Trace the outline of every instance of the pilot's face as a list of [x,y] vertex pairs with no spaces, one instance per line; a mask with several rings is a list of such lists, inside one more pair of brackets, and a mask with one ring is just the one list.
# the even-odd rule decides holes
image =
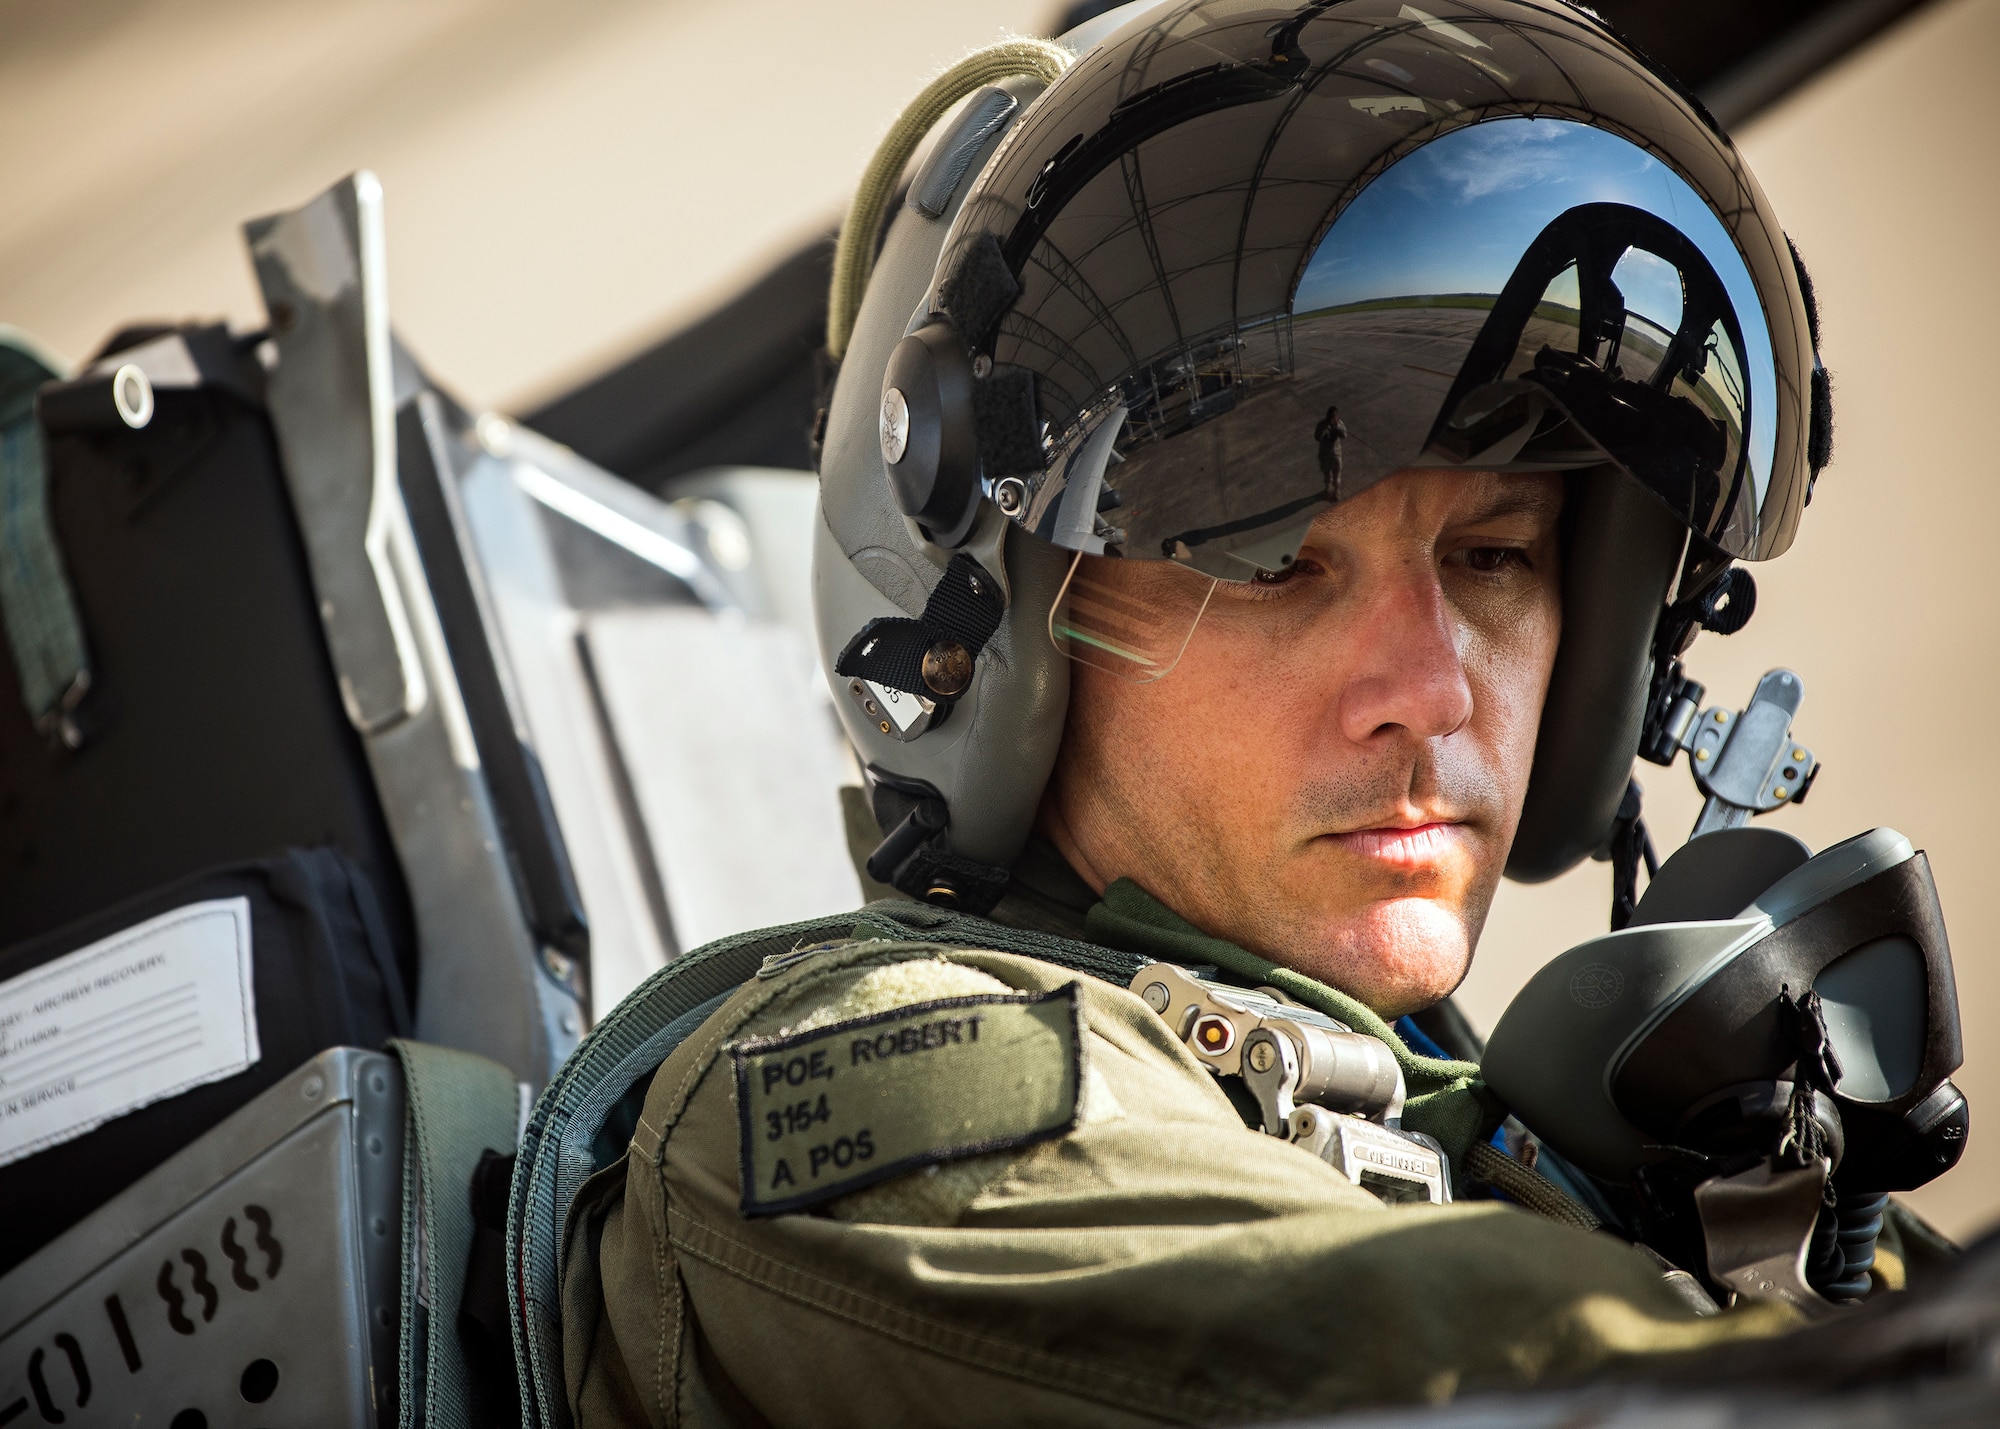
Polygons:
[[[1296,561],[1279,580],[1219,584],[1177,667],[1156,683],[1136,684],[1082,664],[1074,665],[1068,727],[1041,816],[1043,829],[1097,888],[1127,876],[1200,928],[1344,990],[1390,1018],[1441,1000],[1464,978],[1518,823],[1561,626],[1558,520],[1564,490],[1560,477],[1409,469],[1328,511],[1313,525]],[[1146,583],[1194,579],[1166,563],[1104,560],[1094,574],[1144,597]]]

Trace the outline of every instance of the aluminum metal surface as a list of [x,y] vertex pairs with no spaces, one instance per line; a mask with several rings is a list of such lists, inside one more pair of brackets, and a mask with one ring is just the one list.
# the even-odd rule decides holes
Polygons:
[[338,1047],[315,1057],[0,1280],[0,1422],[166,1427],[192,1409],[213,1429],[281,1422],[366,1426],[395,1424],[403,1083],[393,1058]]
[[398,477],[397,408],[423,388],[422,374],[389,334],[379,182],[363,170],[293,212],[253,221],[245,227],[272,324],[277,359],[270,375],[268,401],[344,701],[364,746],[409,888],[420,948],[418,1033],[424,1040],[491,1056],[532,1087],[542,1085],[581,1035],[586,1012],[575,990],[546,970],[509,864],[508,851]]

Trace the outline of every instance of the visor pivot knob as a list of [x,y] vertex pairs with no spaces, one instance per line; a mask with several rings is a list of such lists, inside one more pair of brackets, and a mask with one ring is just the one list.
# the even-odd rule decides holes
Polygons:
[[953,640],[938,640],[924,652],[921,664],[921,674],[925,685],[941,698],[956,698],[970,686],[974,669],[973,658],[964,646]]
[[891,386],[885,393],[882,401],[879,430],[881,449],[886,463],[893,466],[901,461],[907,446],[909,431],[909,410],[904,394],[897,388]]

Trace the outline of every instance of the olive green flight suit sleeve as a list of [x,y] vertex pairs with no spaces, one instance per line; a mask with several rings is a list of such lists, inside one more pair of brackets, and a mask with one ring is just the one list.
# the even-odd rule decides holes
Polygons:
[[[1609,1236],[1565,1228],[1500,1203],[1386,1206],[1309,1153],[1245,1127],[1218,1086],[1135,995],[1045,963],[1007,954],[869,942],[841,944],[749,981],[655,1075],[623,1172],[604,1175],[572,1216],[565,1271],[566,1365],[578,1425],[771,1425],[1240,1423],[1503,1387],[1585,1370],[1620,1355],[1677,1350],[1790,1328],[1791,1313],[1768,1306],[1697,1319],[1642,1254]],[[1074,1128],[1038,1144],[938,1164],[799,1212],[747,1218],[741,1208],[743,1147],[729,1046],[938,1000],[1011,992],[1054,993],[1075,983],[1083,1069]]]

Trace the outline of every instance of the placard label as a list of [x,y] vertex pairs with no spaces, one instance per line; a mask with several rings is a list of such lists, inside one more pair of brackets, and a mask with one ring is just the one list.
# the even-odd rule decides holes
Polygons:
[[245,1070],[259,1059],[251,959],[251,916],[247,897],[200,902],[173,910],[0,983],[0,1165],[23,1159],[156,1101]]

